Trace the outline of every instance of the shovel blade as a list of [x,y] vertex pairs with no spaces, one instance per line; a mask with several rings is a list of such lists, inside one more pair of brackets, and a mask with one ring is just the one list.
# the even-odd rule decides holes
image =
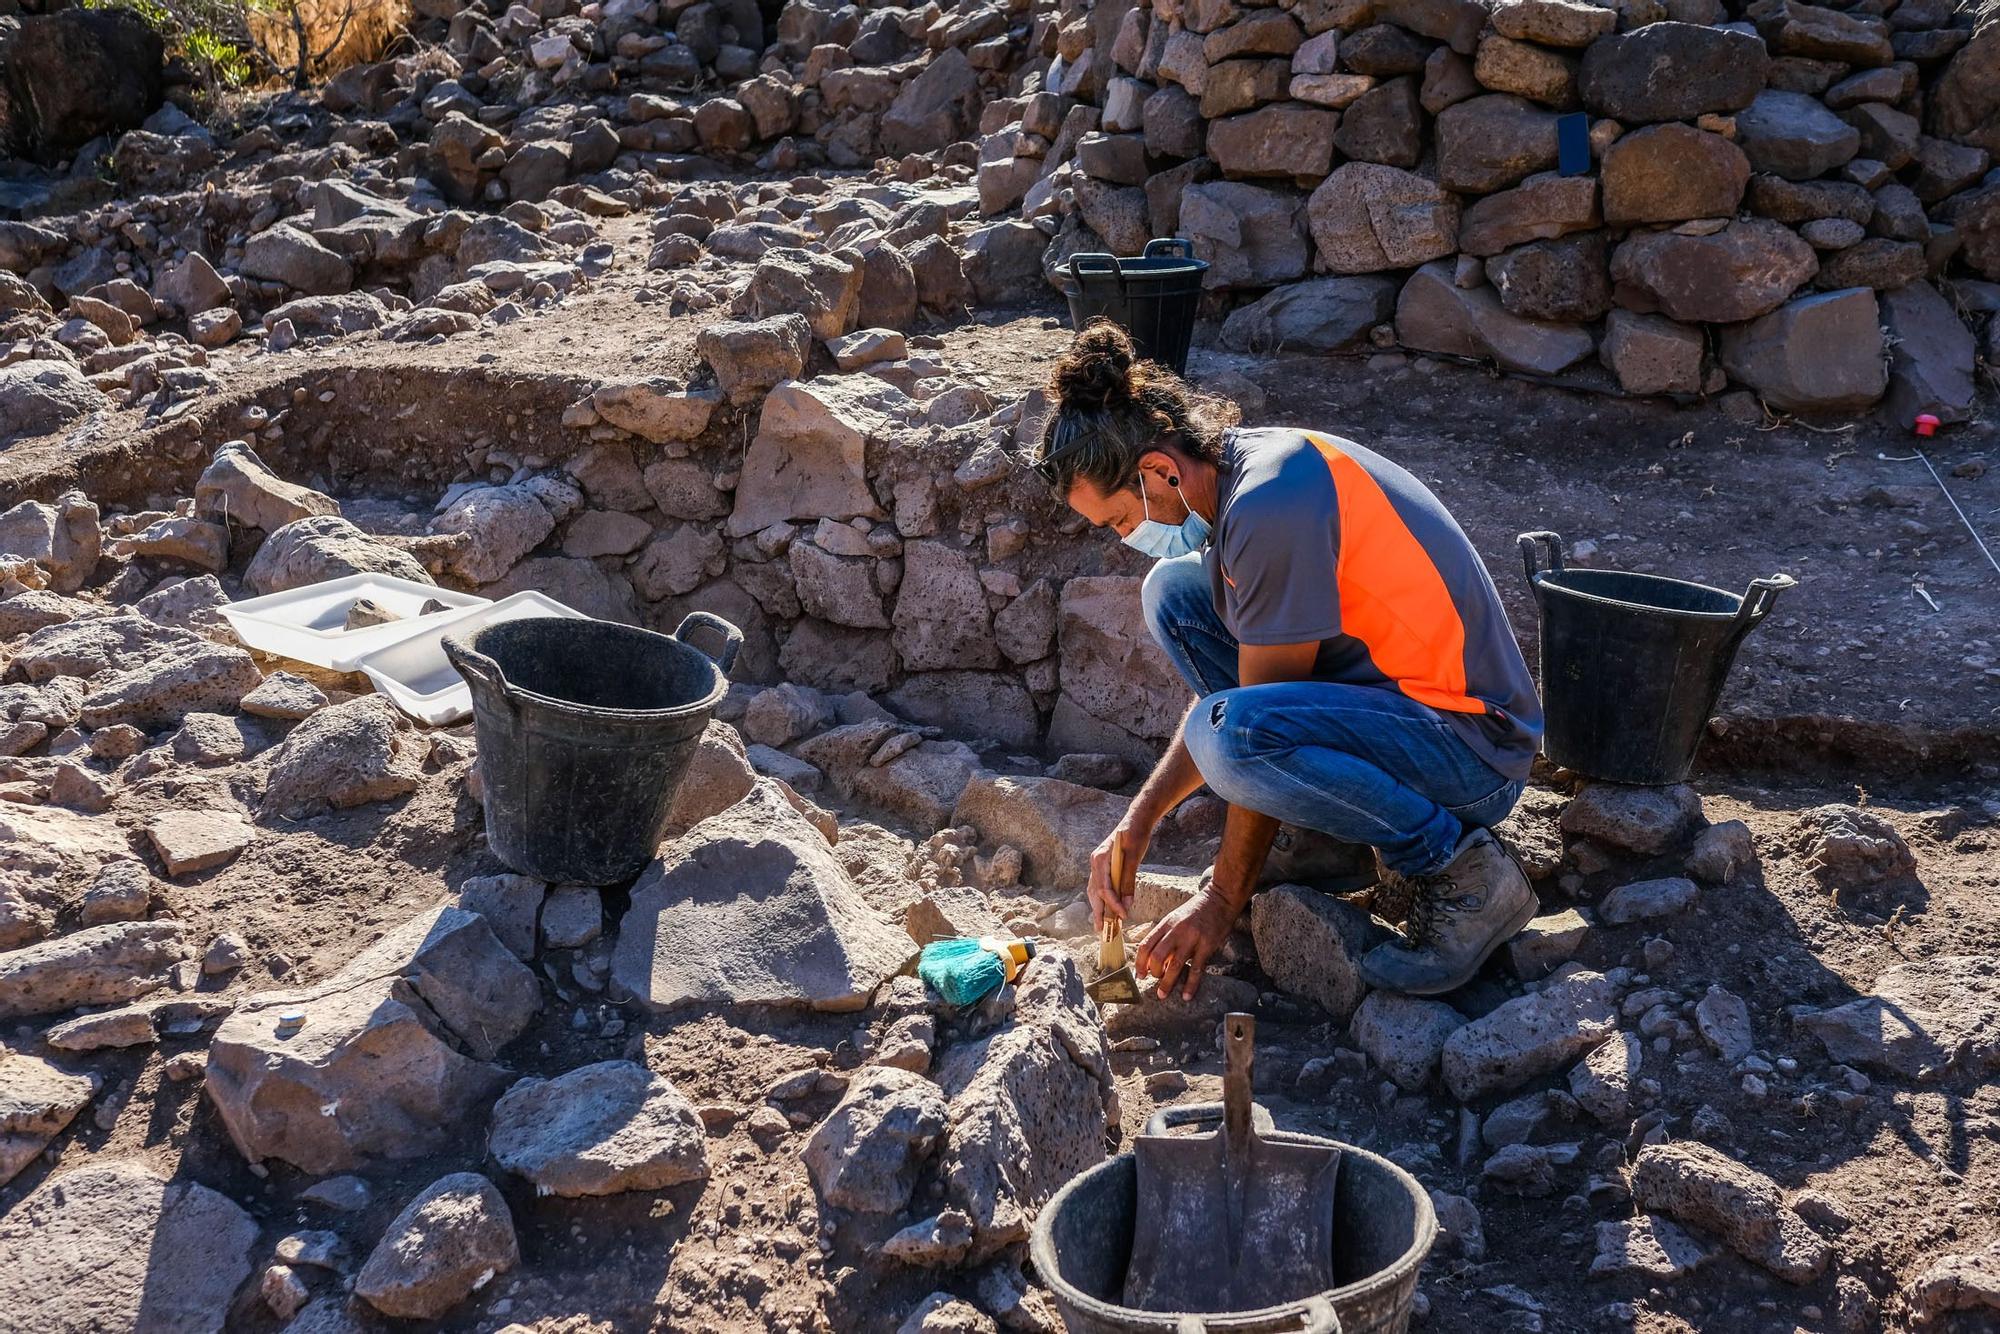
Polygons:
[[1339,1157],[1336,1149],[1252,1139],[1244,1172],[1231,1173],[1222,1134],[1192,1137],[1141,1136],[1134,1144],[1137,1162],[1136,1229],[1122,1297],[1125,1306],[1148,1311],[1210,1313],[1245,1311],[1299,1300],[1332,1289],[1333,1209]]

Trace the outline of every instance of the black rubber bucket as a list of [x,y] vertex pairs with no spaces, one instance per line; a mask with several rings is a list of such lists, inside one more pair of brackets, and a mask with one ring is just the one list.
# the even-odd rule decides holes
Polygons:
[[[611,622],[548,617],[506,621],[443,639],[444,652],[469,685],[472,697],[489,846],[504,863],[521,873],[554,883],[606,885],[630,878],[654,855],[670,805],[712,711],[727,689],[725,676],[743,640],[735,626],[708,613],[693,613],[669,636]],[[684,642],[694,630],[708,631],[717,641],[712,654]]]
[[1184,374],[1207,262],[1194,259],[1190,242],[1174,237],[1149,242],[1140,258],[1119,258],[1102,252],[1073,255],[1067,264],[1072,282],[1067,294],[1074,327],[1080,330],[1093,318],[1105,317],[1127,330],[1140,355]]
[[[1071,1180],[1043,1209],[1032,1232],[1030,1254],[1038,1276],[1049,1286],[1069,1334],[1405,1334],[1411,1318],[1421,1266],[1436,1239],[1436,1215],[1424,1188],[1407,1172],[1384,1158],[1357,1147],[1304,1134],[1259,1129],[1261,1135],[1283,1141],[1339,1147],[1341,1154],[1334,1205],[1334,1274],[1339,1286],[1299,1301],[1252,1311],[1215,1314],[1146,1311],[1118,1304],[1131,1254],[1137,1195],[1137,1172],[1133,1153],[1123,1153]],[[1221,1119],[1222,1103],[1171,1108],[1173,1124]],[[1166,1124],[1157,1113],[1146,1133]]]
[[1546,723],[1543,752],[1551,762],[1595,779],[1640,785],[1676,784],[1687,778],[1741,642],[1770,611],[1778,594],[1797,582],[1785,574],[1754,580],[1742,596],[1699,584],[1651,575],[1565,568],[1562,538],[1551,532],[1533,532],[1519,536],[1526,574],[1540,609],[1542,690]]

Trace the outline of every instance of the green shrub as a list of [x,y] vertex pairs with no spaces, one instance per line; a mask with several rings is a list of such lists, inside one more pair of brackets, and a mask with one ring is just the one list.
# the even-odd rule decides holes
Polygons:
[[194,69],[208,92],[240,88],[275,72],[269,59],[259,50],[249,32],[249,13],[278,6],[279,0],[81,0],[85,8],[124,8],[140,15],[164,37],[170,56],[178,56]]

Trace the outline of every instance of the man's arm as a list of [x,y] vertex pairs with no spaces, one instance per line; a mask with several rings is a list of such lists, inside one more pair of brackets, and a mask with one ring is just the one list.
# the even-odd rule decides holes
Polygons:
[[[1167,749],[1131,803],[1123,819],[1092,853],[1087,893],[1095,925],[1101,928],[1106,915],[1124,918],[1134,891],[1137,870],[1156,826],[1175,807],[1200,788],[1204,781],[1182,739],[1191,704]],[[1113,885],[1110,872],[1112,845],[1121,845],[1123,875],[1120,883]]]
[[[1135,965],[1140,976],[1158,976],[1157,996],[1165,999],[1178,983],[1185,999],[1194,999],[1206,963],[1247,908],[1279,822],[1270,816],[1233,805],[1228,808],[1223,834],[1209,887],[1156,924],[1139,943]],[[1319,648],[1318,642],[1270,646],[1243,645],[1239,649],[1239,680],[1245,686],[1309,679]],[[1169,754],[1177,752],[1194,765],[1179,734]],[[1182,731],[1192,723],[1192,713],[1183,719]]]

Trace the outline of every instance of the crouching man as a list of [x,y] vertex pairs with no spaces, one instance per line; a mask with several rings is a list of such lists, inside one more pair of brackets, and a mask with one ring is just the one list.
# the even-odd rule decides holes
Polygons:
[[[1435,495],[1403,468],[1343,438],[1293,429],[1233,429],[1234,406],[1198,394],[1164,367],[1138,360],[1124,331],[1100,322],[1083,331],[1056,370],[1036,468],[1075,511],[1157,561],[1142,589],[1149,628],[1198,698],[1121,823],[1093,853],[1089,894],[1095,919],[1126,915],[1137,870],[1159,819],[1205,784],[1229,805],[1210,888],[1155,924],[1136,945],[1139,973],[1158,978],[1158,994],[1194,997],[1205,965],[1247,907],[1280,821],[1374,848],[1388,873],[1408,880],[1412,895],[1402,938],[1372,949],[1360,966],[1369,985],[1419,996],[1457,989],[1536,912],[1536,900],[1521,871],[1489,832],[1518,801],[1541,735],[1541,705],[1491,579],[1466,536]],[[1111,883],[1112,845],[1121,845],[1122,882]]]

